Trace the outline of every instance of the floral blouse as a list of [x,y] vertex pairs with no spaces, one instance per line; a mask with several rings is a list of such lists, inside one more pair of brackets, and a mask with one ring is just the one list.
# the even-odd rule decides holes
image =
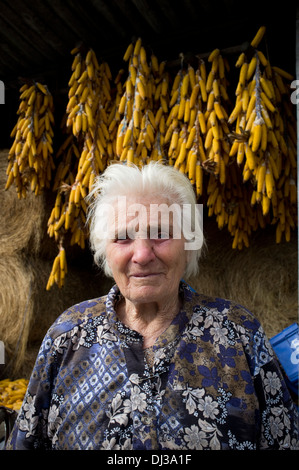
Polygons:
[[77,304],[64,312],[50,328],[41,346],[21,410],[7,444],[6,449],[103,450],[187,450],[298,449],[298,411],[290,396],[269,343],[258,321],[244,308],[228,300],[208,297],[194,292],[182,281],[180,288],[183,306],[173,322],[146,353],[142,346],[142,336],[117,320],[114,307],[120,296],[117,286],[113,287],[107,296]]

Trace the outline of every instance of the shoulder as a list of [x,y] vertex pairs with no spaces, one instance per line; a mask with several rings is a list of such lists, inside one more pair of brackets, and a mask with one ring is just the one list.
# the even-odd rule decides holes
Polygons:
[[244,306],[230,299],[209,296],[195,291],[189,286],[186,283],[183,287],[184,291],[184,300],[185,298],[187,308],[191,309],[195,315],[200,314],[205,318],[213,316],[214,319],[221,323],[228,322],[233,323],[234,325],[255,331],[260,328],[260,324],[256,317]]
[[221,344],[222,352],[224,345],[229,348],[241,346],[247,357],[249,365],[254,375],[258,373],[261,367],[273,359],[273,352],[269,341],[259,320],[245,307],[234,301],[217,297],[213,297],[190,291],[187,302],[188,308],[192,310],[192,316],[191,323],[196,324],[201,331],[201,340],[215,344]]
[[87,321],[102,315],[106,314],[106,302],[107,296],[101,297],[83,301],[72,306],[65,310],[56,320],[51,326],[48,331],[48,335],[54,339],[59,336],[79,326]]
[[191,322],[195,322],[201,325],[201,330],[208,337],[217,330],[222,336],[226,338],[228,343],[236,344],[236,342],[240,342],[245,348],[256,348],[258,344],[263,344],[267,350],[270,350],[269,342],[259,321],[246,307],[232,300],[218,297],[214,297],[196,292],[187,286],[184,293],[186,309],[189,310],[189,318],[192,318]]

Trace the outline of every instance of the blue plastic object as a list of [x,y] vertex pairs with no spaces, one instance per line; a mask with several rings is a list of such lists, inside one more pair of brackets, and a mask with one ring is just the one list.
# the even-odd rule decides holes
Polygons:
[[298,396],[298,389],[299,385],[298,381],[299,361],[299,327],[297,323],[294,323],[269,340],[286,375],[286,381],[289,388]]

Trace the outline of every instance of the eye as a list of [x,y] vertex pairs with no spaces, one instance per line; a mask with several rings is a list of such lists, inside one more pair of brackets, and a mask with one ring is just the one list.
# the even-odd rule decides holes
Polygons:
[[129,242],[132,239],[129,237],[127,232],[121,232],[117,234],[114,240],[114,243],[124,244]]
[[162,238],[162,240],[170,238],[170,234],[169,236],[168,232],[160,230],[159,232],[158,230],[157,238],[161,240]]
[[171,231],[160,229],[158,229],[153,238],[155,240],[159,241],[163,241],[171,239],[172,237]]

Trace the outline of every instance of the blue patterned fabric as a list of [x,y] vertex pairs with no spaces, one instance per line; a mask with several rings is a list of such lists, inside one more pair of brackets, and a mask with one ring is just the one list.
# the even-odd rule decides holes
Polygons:
[[298,449],[298,414],[287,389],[269,343],[258,321],[244,308],[230,301],[197,294],[182,281],[179,289],[183,307],[166,331],[158,338],[151,351],[152,361],[148,362],[142,344],[142,336],[118,321],[115,312],[115,304],[121,297],[116,285],[107,296],[78,304],[65,311],[50,328],[41,346],[22,407],[7,445],[7,449],[55,449],[59,450],[90,449],[134,450],[177,449],[181,450],[222,449]]

